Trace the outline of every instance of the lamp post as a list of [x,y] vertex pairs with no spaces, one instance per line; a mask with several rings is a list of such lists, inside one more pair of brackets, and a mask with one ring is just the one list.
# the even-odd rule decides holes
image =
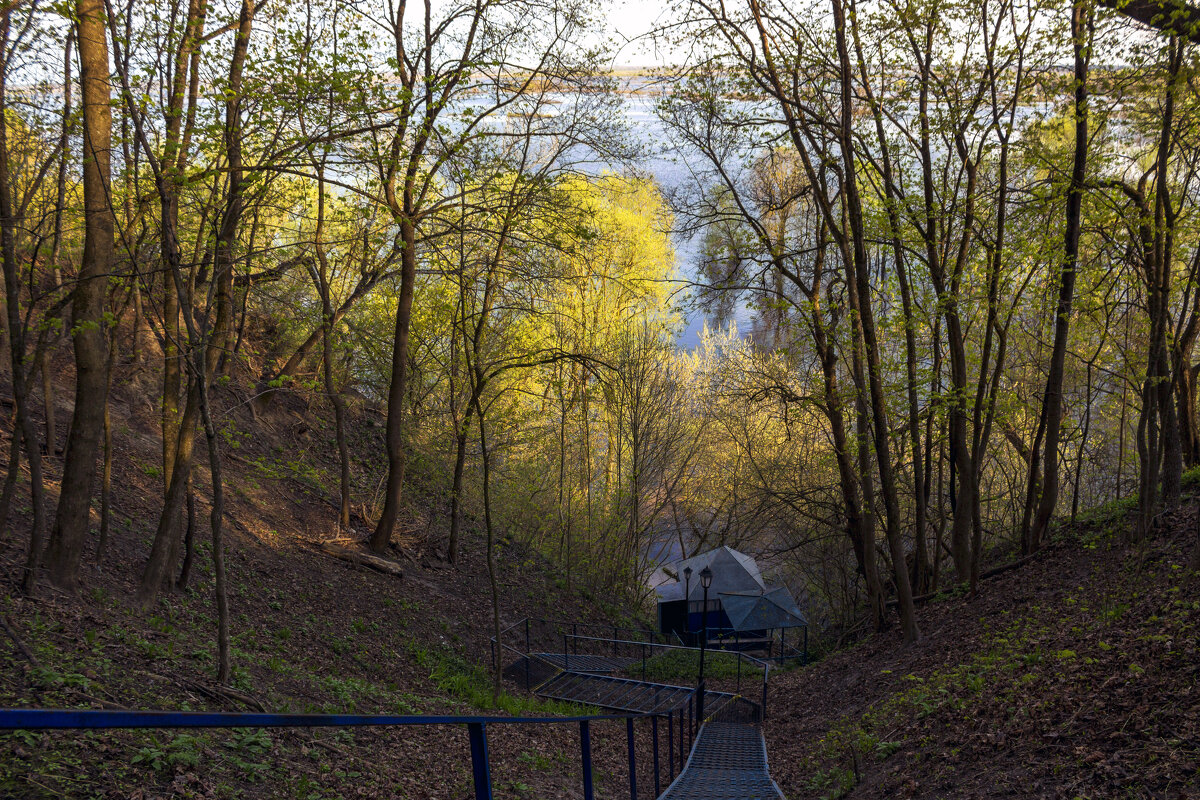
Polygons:
[[690,579],[693,569],[689,566],[684,568],[683,572],[685,577],[685,632],[689,633],[689,639],[691,634],[690,619]]
[[700,573],[700,579],[703,590],[702,621],[702,635],[700,645],[699,670],[697,689],[697,723],[702,725],[704,717],[705,684],[704,663],[707,638],[708,591],[712,584],[713,574],[709,566],[705,566]]

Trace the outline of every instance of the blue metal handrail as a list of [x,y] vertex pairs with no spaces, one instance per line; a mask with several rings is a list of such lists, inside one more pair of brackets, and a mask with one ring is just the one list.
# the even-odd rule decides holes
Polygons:
[[[139,711],[6,708],[0,710],[0,730],[61,729],[130,729],[316,727],[406,726],[419,725],[466,725],[469,733],[475,800],[492,800],[486,726],[502,724],[579,724],[581,762],[584,800],[594,799],[590,726],[594,722],[624,721],[630,777],[630,799],[637,799],[636,764],[633,733],[635,720],[650,719],[652,727],[655,794],[660,792],[658,718],[667,719],[669,734],[673,733],[675,712],[660,714],[638,713],[585,715],[553,717],[372,715],[354,714],[300,714],[182,711]],[[682,768],[683,709],[678,711],[680,731],[679,763]],[[668,759],[671,776],[675,774],[674,746],[668,742]]]

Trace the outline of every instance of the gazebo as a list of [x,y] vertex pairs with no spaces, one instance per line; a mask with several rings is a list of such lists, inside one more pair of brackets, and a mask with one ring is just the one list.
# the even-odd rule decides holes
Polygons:
[[[666,573],[672,579],[657,586],[659,631],[690,643],[697,641],[701,631],[707,630],[710,639],[716,646],[770,650],[775,631],[780,631],[781,641],[787,628],[807,627],[807,621],[787,589],[781,586],[769,588],[763,579],[759,568],[753,557],[725,546],[674,563]],[[698,576],[706,566],[713,572],[712,583],[708,591],[708,605],[704,608],[704,591]]]

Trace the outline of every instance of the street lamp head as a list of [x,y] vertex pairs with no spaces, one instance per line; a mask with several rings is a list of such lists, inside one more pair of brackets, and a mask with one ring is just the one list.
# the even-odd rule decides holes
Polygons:
[[684,568],[683,572],[685,577],[685,581],[689,581],[693,571],[691,567],[689,566]]
[[707,589],[711,587],[713,579],[713,573],[709,566],[705,566],[700,573],[701,586],[705,589]]

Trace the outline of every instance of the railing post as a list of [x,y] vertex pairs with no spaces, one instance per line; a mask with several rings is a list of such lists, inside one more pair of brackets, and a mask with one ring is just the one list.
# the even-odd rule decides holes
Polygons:
[[654,797],[661,795],[663,790],[659,787],[659,716],[655,714],[654,716],[650,717],[650,735],[654,735]]
[[654,797],[658,796],[663,793],[659,783],[659,718],[657,714],[650,718],[650,735],[654,736]]
[[583,719],[580,723],[580,735],[581,761],[583,776],[583,788],[584,800],[594,800],[591,748],[589,722]]
[[577,623],[572,623],[572,646],[576,648],[575,652],[577,653],[577,646],[578,642],[577,635]]
[[680,721],[679,728],[680,732],[679,743],[679,771],[682,772],[686,761],[685,756],[686,750],[685,740],[686,736],[685,729],[684,709],[680,707]]
[[633,717],[627,717],[626,722],[626,731],[629,774],[630,800],[637,800],[636,762],[634,740],[634,721]]
[[617,654],[617,649],[618,631],[617,626],[613,625],[612,649],[613,655],[616,656]]
[[694,709],[696,698],[695,692],[689,697],[688,710],[688,724],[689,748],[694,739],[694,727],[696,723],[694,717]]
[[769,661],[764,669],[764,673],[762,689],[762,697],[761,716],[762,720],[765,720],[767,709],[767,692],[769,669]]
[[675,776],[675,768],[674,725],[674,712],[668,712],[667,717],[668,739],[668,757],[669,779],[673,781]]
[[474,785],[474,792],[475,800],[492,800],[492,796],[485,727],[483,722],[468,723]]
[[641,679],[645,682],[646,672],[646,649],[644,643],[641,646]]
[[737,656],[737,691],[740,695],[740,690],[742,667],[742,654],[739,648]]
[[564,665],[563,667],[564,671],[569,671],[569,655],[568,636],[564,632],[563,639],[563,649]]
[[808,660],[808,630],[807,625],[804,627],[803,646],[803,664],[807,666]]
[[525,643],[525,650],[528,655],[531,649],[530,626],[530,622],[527,616],[524,621]]

